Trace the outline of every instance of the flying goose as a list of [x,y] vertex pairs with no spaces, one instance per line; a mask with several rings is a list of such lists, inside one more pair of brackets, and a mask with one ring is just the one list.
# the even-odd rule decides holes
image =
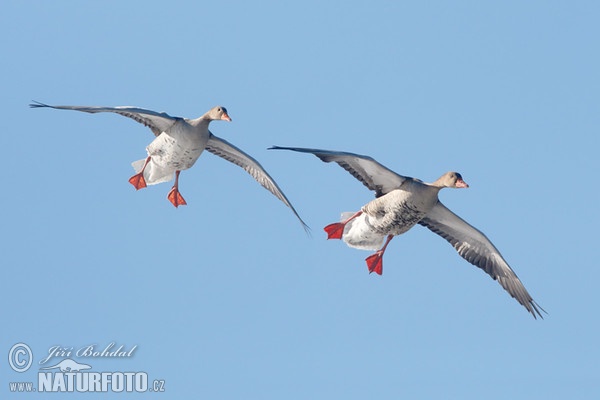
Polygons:
[[465,260],[485,271],[534,316],[543,318],[541,311],[545,311],[531,297],[520,280],[496,248],[485,235],[452,212],[441,203],[438,198],[439,191],[444,188],[465,188],[469,187],[458,172],[448,172],[432,183],[426,183],[417,179],[400,175],[382,165],[370,157],[353,153],[294,147],[273,146],[269,149],[280,149],[313,154],[325,162],[335,162],[376,193],[376,198],[365,205],[358,212],[342,213],[341,222],[328,225],[324,228],[328,235],[328,239],[342,239],[351,247],[377,251],[366,259],[369,271],[381,275],[383,254],[392,238],[407,231],[417,224],[424,226],[448,241]]
[[36,108],[50,108],[64,110],[72,110],[90,113],[109,112],[116,113],[134,120],[148,127],[156,137],[146,148],[148,156],[144,159],[133,162],[132,165],[136,173],[128,181],[138,190],[150,185],[169,181],[175,177],[174,185],[168,195],[168,200],[176,207],[187,204],[179,190],[179,175],[181,171],[191,168],[205,149],[239,166],[249,173],[254,179],[291,209],[306,230],[307,226],[274,180],[256,160],[232,144],[216,136],[209,131],[210,122],[216,120],[231,121],[225,107],[219,106],[214,107],[199,118],[191,119],[170,116],[166,113],[128,106],[111,107],[93,106],[53,106],[38,102],[33,102],[29,107]]

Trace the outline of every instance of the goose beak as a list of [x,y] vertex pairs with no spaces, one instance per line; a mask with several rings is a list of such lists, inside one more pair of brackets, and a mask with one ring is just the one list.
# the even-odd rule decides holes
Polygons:
[[232,120],[228,115],[227,113],[224,113],[221,118],[221,120],[223,120],[231,122]]
[[455,187],[458,188],[469,188],[469,186],[464,180],[460,179],[457,179]]

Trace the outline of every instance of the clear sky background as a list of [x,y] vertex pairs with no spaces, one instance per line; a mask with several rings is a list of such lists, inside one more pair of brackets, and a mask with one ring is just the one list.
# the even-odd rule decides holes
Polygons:
[[[155,2],[5,1],[0,8],[1,74],[4,170],[1,201],[0,338],[0,398],[49,398],[48,393],[10,394],[7,382],[35,380],[43,354],[56,345],[77,349],[92,344],[138,346],[132,359],[84,359],[98,371],[143,371],[165,381],[166,393],[89,395],[85,398],[240,399],[591,399],[600,396],[598,213],[600,53],[600,5],[593,1],[415,2],[304,1],[292,3],[271,1]],[[471,187],[466,190],[444,190],[440,197],[447,206],[489,236],[548,315],[537,321],[486,274],[461,259],[446,241],[421,226],[392,241],[385,255],[383,276],[369,275],[364,260],[369,254],[326,239],[322,227],[337,220],[341,211],[356,211],[374,195],[337,165],[324,164],[311,155],[265,150],[272,145],[314,147],[368,154],[398,173],[432,181],[447,170],[458,170]],[[122,116],[28,108],[30,100],[69,105],[132,105],[195,119],[216,104],[227,106],[233,122],[213,122],[210,130],[256,157],[277,181],[313,231],[309,238],[291,212],[241,169],[207,152],[181,177],[180,188],[189,205],[176,209],[165,199],[171,185],[165,183],[136,192],[127,181],[133,172],[129,162],[145,157],[145,147],[154,137],[148,129]],[[34,366],[22,375],[9,368],[6,356],[13,343],[26,342],[34,352]]]

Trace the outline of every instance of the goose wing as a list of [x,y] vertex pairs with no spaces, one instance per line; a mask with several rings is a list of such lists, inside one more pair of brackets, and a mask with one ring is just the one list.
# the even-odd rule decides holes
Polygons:
[[456,249],[460,256],[472,264],[482,269],[495,280],[514,298],[530,312],[535,318],[539,317],[543,318],[541,311],[544,311],[531,297],[520,280],[493,244],[482,232],[475,228],[445,207],[442,203],[438,202],[428,214],[419,223],[445,239]]
[[205,149],[210,152],[231,162],[242,168],[247,172],[260,184],[274,195],[291,209],[308,233],[309,228],[299,215],[288,199],[272,177],[265,170],[258,161],[232,144],[210,133],[209,139]]
[[280,149],[313,154],[326,163],[335,162],[347,171],[358,180],[371,190],[375,191],[377,198],[400,187],[406,179],[413,179],[398,174],[379,163],[371,157],[347,152],[343,152],[306,148],[273,146],[269,149]]
[[181,120],[181,117],[173,117],[161,111],[161,113],[146,109],[128,106],[109,107],[95,106],[53,106],[38,102],[35,102],[29,105],[32,108],[49,108],[65,110],[72,110],[90,113],[111,112],[119,114],[132,119],[151,129],[155,136],[159,135],[170,128],[176,121]]

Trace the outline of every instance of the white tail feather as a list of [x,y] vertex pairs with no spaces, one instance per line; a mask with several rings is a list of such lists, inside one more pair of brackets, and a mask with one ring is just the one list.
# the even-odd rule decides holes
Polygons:
[[[367,222],[368,216],[364,213],[353,219],[346,224],[342,238],[347,245],[354,248],[365,250],[379,250],[383,243],[385,235],[376,233]],[[345,212],[341,214],[341,221],[345,221],[356,213],[354,212]]]
[[[159,166],[151,159],[146,166],[144,170],[144,178],[147,185],[153,185],[172,180],[174,177],[174,172],[172,168],[165,168]],[[131,164],[134,169],[136,173],[139,173],[143,167],[146,160],[143,159],[135,161]]]
[[143,160],[138,160],[131,163],[131,164],[134,169],[136,173],[139,173],[143,167],[144,163],[145,163],[145,159],[141,159]]

